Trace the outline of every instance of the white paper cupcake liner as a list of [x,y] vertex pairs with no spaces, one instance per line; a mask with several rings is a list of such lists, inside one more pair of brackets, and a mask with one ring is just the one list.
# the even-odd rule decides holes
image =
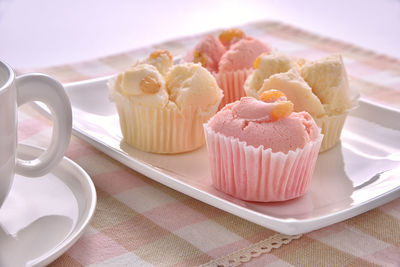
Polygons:
[[328,150],[332,148],[339,142],[342,130],[343,127],[347,116],[349,112],[350,111],[347,111],[342,114],[330,116],[326,116],[319,118],[315,119],[316,124],[321,128],[321,131],[324,136],[323,140],[321,145],[320,152],[323,152]]
[[303,149],[299,148],[295,151],[290,151],[286,154],[281,152],[274,153],[270,148],[264,149],[262,146],[255,148],[235,138],[225,136],[215,132],[205,123],[204,128],[209,158],[213,185],[219,190],[240,199],[249,201],[268,202],[289,200],[305,194],[312,177],[323,136],[321,133],[317,140],[308,143]]
[[340,140],[341,133],[346,119],[349,113],[354,109],[358,108],[358,100],[360,96],[357,90],[349,88],[349,97],[351,97],[352,107],[345,111],[341,114],[330,116],[326,116],[319,118],[313,118],[317,124],[321,129],[321,132],[324,136],[324,138],[321,145],[320,152],[326,151],[334,147]]
[[241,70],[213,74],[219,86],[223,91],[224,97],[222,100],[219,108],[221,109],[223,107],[227,104],[238,100],[242,97],[246,96],[243,86],[248,76],[252,71],[251,69]]
[[188,107],[181,110],[174,108],[163,108],[147,107],[134,104],[126,98],[118,93],[114,92],[112,98],[116,104],[119,116],[121,129],[125,142],[134,147],[147,152],[168,154],[185,152],[200,148],[205,142],[202,126],[217,110],[218,105],[211,107],[207,112],[203,112],[198,108]]

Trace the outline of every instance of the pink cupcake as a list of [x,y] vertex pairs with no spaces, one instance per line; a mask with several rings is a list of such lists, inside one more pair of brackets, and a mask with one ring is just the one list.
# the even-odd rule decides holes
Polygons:
[[243,31],[236,29],[222,31],[218,38],[212,35],[208,35],[201,41],[184,57],[184,61],[189,62],[196,62],[200,63],[212,73],[216,79],[219,86],[223,91],[224,97],[221,102],[220,107],[222,107],[226,104],[238,100],[245,95],[243,86],[247,76],[251,73],[254,61],[261,53],[269,53],[271,50],[269,46],[258,40],[251,37],[246,36]]
[[240,199],[251,201],[267,202],[288,200],[304,195],[311,180],[323,136],[312,117],[306,112],[293,112],[293,105],[284,94],[276,90],[271,90],[263,93],[260,97],[261,101],[251,97],[244,97],[237,101],[227,105],[210,119],[204,127],[213,183],[216,188],[221,191]]

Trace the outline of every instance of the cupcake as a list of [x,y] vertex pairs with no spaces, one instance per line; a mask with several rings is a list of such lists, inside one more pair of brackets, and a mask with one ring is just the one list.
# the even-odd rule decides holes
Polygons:
[[109,82],[111,100],[115,102],[119,116],[121,131],[125,142],[134,147],[147,152],[168,154],[186,152],[199,148],[205,143],[202,126],[216,112],[223,95],[214,78],[207,69],[203,68],[200,64],[188,63],[173,65],[171,56],[168,51],[158,51],[152,53],[146,60],[137,63],[122,73],[113,78]]
[[257,98],[265,91],[272,89],[277,89],[283,92],[294,105],[294,111],[298,112],[302,111],[306,111],[313,117],[317,124],[322,130],[324,137],[321,147],[321,152],[325,151],[333,147],[338,143],[345,120],[348,114],[356,105],[358,95],[354,91],[350,90],[347,76],[341,55],[334,55],[313,61],[300,60],[296,62],[284,55],[280,54],[262,54],[256,60],[254,64],[255,70],[247,79],[244,86],[247,95]]
[[202,40],[184,57],[184,61],[189,62],[196,62],[200,63],[212,73],[216,79],[218,84],[223,91],[224,97],[219,107],[223,107],[226,103],[230,103],[240,99],[245,93],[243,89],[243,85],[249,73],[251,72],[254,60],[262,53],[270,52],[271,48],[259,40],[246,36],[244,32],[239,29],[229,29],[221,32],[218,38],[213,35],[208,35]]
[[204,127],[213,183],[216,189],[242,200],[264,202],[283,201],[299,197],[305,194],[311,180],[322,139],[320,131],[312,117],[306,112],[292,112],[293,105],[284,94],[277,90],[265,91],[261,96],[261,101],[251,97],[244,97],[235,102],[228,104],[212,117]]

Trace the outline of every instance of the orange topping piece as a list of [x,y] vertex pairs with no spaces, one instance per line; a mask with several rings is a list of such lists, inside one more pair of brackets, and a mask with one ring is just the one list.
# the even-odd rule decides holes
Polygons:
[[306,62],[307,61],[303,58],[301,58],[297,60],[296,63],[299,67],[303,66]]
[[149,75],[149,76],[144,77],[140,82],[139,86],[142,91],[147,94],[153,94],[158,92],[159,91],[161,86],[159,82],[153,77]]
[[270,54],[271,53],[265,52],[261,54],[255,59],[255,60],[253,64],[254,69],[258,69],[259,66],[261,62],[261,58],[262,56]]
[[230,29],[222,31],[220,35],[219,34],[219,39],[223,45],[227,46],[228,45],[234,40],[238,40],[243,38],[245,35],[243,31],[239,29],[235,28],[231,29]]
[[260,95],[259,99],[264,102],[270,103],[274,103],[276,104],[274,108],[271,113],[272,120],[275,121],[281,118],[289,116],[293,111],[294,106],[292,102],[288,101],[285,94],[278,90],[273,89],[265,91]]
[[261,61],[261,57],[259,55],[255,60],[253,66],[254,69],[258,69],[259,66]]
[[272,89],[265,91],[260,95],[259,99],[264,102],[268,102],[269,103],[274,102],[280,99],[282,99],[286,100],[286,95],[282,92],[278,90]]
[[199,51],[195,50],[194,53],[194,57],[193,62],[195,63],[199,63],[204,67],[206,67],[207,61],[206,57]]
[[158,58],[162,56],[160,55],[164,55],[163,54],[168,56],[171,61],[173,60],[172,56],[168,50],[156,50],[150,54],[149,57],[150,60],[153,60]]
[[293,103],[289,101],[279,101],[275,103],[279,104],[272,110],[271,116],[273,121],[277,120],[280,118],[288,117],[292,112],[293,110]]

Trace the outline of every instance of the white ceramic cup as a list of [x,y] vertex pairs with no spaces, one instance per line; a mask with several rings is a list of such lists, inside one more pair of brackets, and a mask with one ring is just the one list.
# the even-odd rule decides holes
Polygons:
[[[32,177],[36,177],[41,176],[49,172],[62,159],[70,140],[72,125],[72,115],[70,101],[64,90],[63,86],[59,82],[48,76],[43,74],[27,74],[16,77],[12,69],[6,64],[0,61],[0,207],[1,207],[10,190],[15,173],[25,176]],[[17,144],[17,107],[23,104],[32,101],[40,101],[47,105],[52,114],[53,126],[52,138],[49,147],[41,156],[34,160],[26,161],[17,158],[16,154]]]

